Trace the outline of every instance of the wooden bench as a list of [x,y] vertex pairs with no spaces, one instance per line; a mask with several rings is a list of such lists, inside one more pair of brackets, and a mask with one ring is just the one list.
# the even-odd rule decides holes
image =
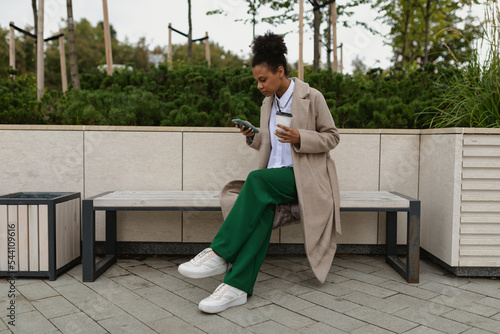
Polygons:
[[[116,223],[117,211],[220,211],[220,192],[208,191],[116,191],[105,193],[83,200],[83,231],[82,260],[83,282],[93,281],[112,265],[116,262]],[[419,283],[420,229],[420,201],[394,192],[378,191],[342,191],[341,196],[340,207],[342,211],[357,211],[386,212],[386,262],[410,283]],[[105,211],[106,237],[105,247],[106,255],[96,263],[95,258],[95,211]],[[397,255],[397,212],[407,212],[407,230],[406,261],[401,260]]]

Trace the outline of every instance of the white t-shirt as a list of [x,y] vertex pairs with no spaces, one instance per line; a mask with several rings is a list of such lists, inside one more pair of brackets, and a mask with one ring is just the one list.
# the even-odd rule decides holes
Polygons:
[[276,116],[276,113],[280,108],[282,113],[290,113],[293,100],[293,93],[295,85],[294,81],[290,79],[290,84],[286,92],[279,99],[275,94],[275,96],[271,110],[271,114],[269,124],[271,147],[272,147],[267,168],[293,167],[291,152],[291,143],[283,143],[279,142],[274,133]]

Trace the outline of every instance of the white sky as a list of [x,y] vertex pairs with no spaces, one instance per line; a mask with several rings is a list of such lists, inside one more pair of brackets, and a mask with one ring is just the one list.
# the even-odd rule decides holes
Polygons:
[[[126,38],[133,43],[144,36],[151,49],[158,45],[167,47],[168,43],[168,24],[181,31],[187,33],[188,29],[188,17],[187,0],[108,0],[109,19],[118,34],[118,39],[122,41]],[[250,53],[250,44],[252,40],[252,25],[234,21],[237,19],[248,19],[246,2],[242,0],[192,0],[193,39],[202,38],[207,31],[210,38],[225,49],[246,58]],[[343,43],[344,47],[343,56],[344,72],[352,72],[351,62],[358,55],[368,67],[380,67],[385,68],[390,66],[391,48],[385,45],[383,37],[373,35],[364,28],[352,24],[352,28],[345,28],[339,24],[337,35],[338,44]],[[22,28],[33,25],[33,15],[30,0],[0,0],[0,27],[7,28],[10,21]],[[63,21],[67,17],[65,0],[45,0],[45,38],[55,34],[67,24]],[[274,27],[261,23],[256,26],[256,35],[262,34],[269,30],[279,33],[293,31],[284,38],[288,49],[288,62],[295,63],[299,58],[298,26]],[[73,14],[76,22],[85,17],[94,25],[103,19],[103,11],[102,0],[73,0]],[[374,20],[378,13],[368,6],[360,6],[351,18],[338,18],[342,20],[367,22],[371,27],[385,34],[389,28]],[[312,64],[313,54],[312,29],[305,25],[304,46],[304,61]],[[228,16],[219,15],[207,16],[205,12],[216,9],[224,9]],[[183,44],[188,40],[184,37],[174,33],[172,39],[173,44]],[[308,1],[304,0],[304,11],[311,11],[312,7]],[[482,5],[474,8],[475,15],[481,15],[483,10]],[[326,51],[323,47],[321,63],[326,63]]]

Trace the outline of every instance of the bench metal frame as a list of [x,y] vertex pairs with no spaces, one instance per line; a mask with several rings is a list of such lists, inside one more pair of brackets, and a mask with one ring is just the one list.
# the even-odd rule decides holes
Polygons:
[[[353,208],[345,207],[340,208],[341,211],[359,212],[386,212],[386,255],[385,253],[386,262],[392,267],[409,283],[419,283],[420,261],[420,207],[421,209],[420,201],[396,192],[390,192],[393,194],[409,200],[409,208],[389,208],[357,207]],[[406,263],[397,256],[397,212],[407,212],[407,232],[406,255]]]
[[[94,207],[94,200],[112,192],[106,192],[83,200],[82,210],[83,218],[82,268],[83,282],[93,282],[112,265],[116,262],[117,211],[221,211],[220,207],[196,206],[189,207],[163,206],[126,206]],[[419,283],[420,231],[420,201],[395,192],[391,193],[409,200],[409,207],[405,208],[363,207],[341,207],[340,211],[361,212],[386,212],[386,262],[398,272],[408,283]],[[106,236],[105,247],[106,255],[96,263],[95,258],[95,211],[105,211],[105,218]],[[397,256],[397,212],[407,212],[407,230],[406,263]]]

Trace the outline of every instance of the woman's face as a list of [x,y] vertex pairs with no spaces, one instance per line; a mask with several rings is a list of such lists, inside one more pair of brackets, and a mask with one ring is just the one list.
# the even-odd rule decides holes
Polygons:
[[284,68],[280,66],[277,72],[273,73],[267,65],[260,64],[253,67],[252,71],[255,79],[257,82],[257,88],[267,97],[271,96],[277,92],[280,97],[286,90],[286,89],[280,94],[279,94],[283,89],[284,78],[286,78],[284,74]]

